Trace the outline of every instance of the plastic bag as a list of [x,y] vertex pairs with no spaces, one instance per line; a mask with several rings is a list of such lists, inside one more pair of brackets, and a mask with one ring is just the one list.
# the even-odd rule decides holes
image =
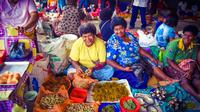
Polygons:
[[178,64],[178,65],[182,70],[187,71],[191,69],[191,62],[196,62],[194,60],[190,59],[185,59]]
[[137,32],[139,36],[139,45],[142,47],[148,47],[153,46],[157,46],[157,43],[156,39],[151,33],[146,35],[142,30],[138,30]]
[[34,63],[31,75],[32,76],[36,78],[38,82],[39,86],[45,81],[45,79],[48,75],[48,71],[49,57],[44,57],[46,58],[43,58],[39,60]]
[[54,39],[50,39],[42,43],[41,42],[42,51],[46,53],[47,53],[48,57],[49,55],[50,61],[50,68],[52,72],[56,74],[62,72],[66,67],[69,63],[68,62],[69,56],[71,49],[72,46],[74,42],[77,38],[77,36],[75,35],[69,34],[71,35],[66,35],[62,36],[59,38]]
[[97,82],[97,80],[95,80],[85,74],[74,74],[74,78],[72,82],[72,83],[74,87],[88,89],[90,87],[91,83]]
[[[47,89],[45,89],[45,87],[43,85],[40,87],[38,95],[35,101],[35,105],[33,111],[36,112],[51,112],[49,111],[54,112],[64,112],[64,110],[65,106],[69,104],[70,103],[72,102],[69,99],[68,91],[71,86],[71,84],[67,77],[65,76],[61,78],[66,79],[66,83],[68,83],[69,87],[67,87],[63,85],[61,85],[58,91],[54,92]],[[43,97],[47,95],[49,95],[50,94],[56,94],[61,96],[65,98],[64,102],[59,104],[54,105],[52,108],[48,109],[44,109],[40,107],[40,101],[42,98]],[[51,75],[48,76],[50,77],[47,77],[45,82],[50,81],[48,80],[55,81],[59,79],[55,79],[57,78]]]
[[30,55],[31,53],[30,49],[25,49],[25,43],[16,41],[12,41],[14,42],[11,42],[11,44],[9,52],[9,58],[12,59],[23,59]]

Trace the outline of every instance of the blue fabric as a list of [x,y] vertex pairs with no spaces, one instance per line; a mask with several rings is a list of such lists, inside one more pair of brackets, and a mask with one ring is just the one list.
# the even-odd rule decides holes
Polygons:
[[111,60],[116,62],[120,65],[124,67],[134,65],[132,64],[138,63],[140,59],[139,50],[139,45],[137,39],[131,34],[127,32],[125,33],[127,37],[125,38],[128,38],[132,41],[128,43],[127,43],[122,40],[121,38],[114,34],[111,36],[107,42],[107,45],[106,49],[107,53],[107,60]]
[[81,9],[84,4],[84,8],[86,8],[86,10],[89,6],[89,0],[79,0],[79,4],[78,8]]
[[155,32],[158,28],[163,22],[160,21],[156,21],[156,25],[154,30]]
[[171,39],[175,37],[175,32],[174,28],[173,28],[169,26],[164,23],[160,25],[156,31],[155,36],[158,43],[158,46],[162,47],[166,47],[168,43],[169,39]]
[[58,5],[59,9],[63,10],[65,8],[63,7],[67,5],[66,4],[65,0],[58,0]]
[[135,27],[135,23],[137,19],[138,11],[140,11],[140,13],[142,25],[141,27],[144,28],[146,28],[146,7],[142,7],[134,6],[133,4],[132,9],[132,14],[130,22],[130,27],[133,28]]
[[[102,21],[99,26],[100,27],[101,35],[104,41],[107,41],[111,36],[114,32],[113,31],[110,26],[110,22],[112,21],[108,20],[106,21]],[[108,21],[108,22],[107,23],[107,21]],[[102,27],[102,25],[103,25],[103,26]]]
[[144,71],[141,73],[142,77],[142,79],[139,79],[138,76],[137,78],[133,72],[127,72],[119,70],[116,70],[114,73],[113,77],[115,77],[119,79],[127,79],[127,81],[128,81],[130,86],[133,88],[138,89],[143,89],[147,87],[148,77],[148,76]]
[[125,11],[126,11],[127,7],[130,3],[131,2],[122,1],[117,1],[119,2],[118,5],[118,6],[121,12],[122,10],[122,12]]
[[94,70],[94,73],[93,71],[92,77],[101,81],[104,80],[111,80],[109,79],[113,76],[114,72],[114,68],[108,65],[105,65],[102,69],[98,70]]
[[[101,81],[104,80],[111,80],[109,79],[113,76],[114,72],[114,68],[108,65],[105,65],[102,69],[98,70],[94,70],[92,76],[90,76],[96,79]],[[65,73],[63,74],[67,74],[69,69],[71,68],[75,68],[71,65],[66,68],[65,69],[63,72]],[[82,66],[81,67],[84,72],[88,69],[86,67]]]
[[[166,94],[166,99],[164,100],[160,100],[156,99],[160,105],[159,105],[161,108],[162,112],[179,112],[181,111],[175,110],[171,107],[170,107],[168,103],[172,98],[173,97],[177,98],[177,99],[182,101],[185,105],[186,106],[184,110],[182,111],[181,112],[199,112],[200,108],[200,102],[199,102],[192,96],[183,89],[179,84],[180,83],[175,83],[170,85],[164,86],[159,87],[165,90],[163,91],[165,91],[167,95]],[[134,94],[136,93],[151,94],[151,91],[155,88],[148,87],[145,89],[136,89],[132,88],[132,93]]]

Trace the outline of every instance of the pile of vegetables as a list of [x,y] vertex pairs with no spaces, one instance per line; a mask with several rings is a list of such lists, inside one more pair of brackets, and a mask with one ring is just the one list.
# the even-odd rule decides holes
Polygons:
[[128,90],[124,84],[120,84],[115,82],[108,82],[101,84],[99,83],[95,84],[95,85],[92,92],[93,92],[93,99],[96,101],[117,101],[122,97],[127,96],[129,95],[129,91]]
[[115,112],[114,107],[112,105],[108,105],[104,107],[103,107],[101,111],[102,112]]
[[87,103],[73,103],[75,104],[71,104],[67,105],[66,110],[65,108],[65,112],[96,112],[94,108],[91,104]]
[[45,95],[45,96],[41,98],[40,103],[40,107],[44,109],[49,109],[53,108],[54,105],[63,103],[65,99],[65,98],[59,95],[55,94],[47,94],[49,95]]
[[127,110],[134,110],[136,107],[135,103],[130,99],[128,99],[128,100],[123,102],[123,107]]

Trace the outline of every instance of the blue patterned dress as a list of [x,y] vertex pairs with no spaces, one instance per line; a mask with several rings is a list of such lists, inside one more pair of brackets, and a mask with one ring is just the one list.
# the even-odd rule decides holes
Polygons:
[[[126,33],[126,38],[128,38],[132,41],[128,42],[124,42],[121,38],[114,34],[111,36],[107,42],[107,48],[106,46],[107,56],[107,60],[111,60],[116,62],[117,63],[121,66],[126,67],[131,66],[137,63],[140,63],[140,59],[139,48],[140,48],[137,40],[133,35],[127,32]],[[137,78],[133,72],[127,72],[119,70],[116,69],[113,77],[116,77],[120,79],[127,79],[131,87],[136,88],[146,88],[147,81],[148,79],[147,75],[143,72],[142,73],[142,80]]]

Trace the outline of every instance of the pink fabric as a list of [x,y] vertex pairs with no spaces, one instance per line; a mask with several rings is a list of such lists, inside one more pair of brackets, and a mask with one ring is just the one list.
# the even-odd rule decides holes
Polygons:
[[191,67],[190,63],[195,61],[191,59],[186,59],[182,61],[177,65],[182,69],[182,70],[187,71],[191,69]]
[[30,17],[30,13],[33,12],[37,11],[35,4],[33,1],[34,0],[19,0],[17,4],[15,6],[11,6],[9,2],[7,1],[9,0],[1,0],[0,5],[0,22],[2,23],[4,27],[8,25],[12,25],[14,27],[20,26],[24,26],[28,21],[28,20]]

